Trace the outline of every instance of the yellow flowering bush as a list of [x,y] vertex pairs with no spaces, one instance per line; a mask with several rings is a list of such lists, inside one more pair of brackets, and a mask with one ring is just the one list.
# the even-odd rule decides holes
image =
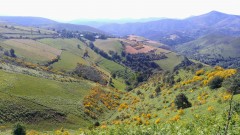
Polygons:
[[105,129],[108,127],[105,125],[101,125],[101,127],[99,128]]
[[151,119],[151,114],[147,114],[146,117],[149,119]]
[[155,124],[159,124],[161,120],[159,117],[155,122]]
[[227,101],[230,100],[231,96],[232,96],[231,93],[225,92],[221,94],[222,99],[223,101]]
[[212,106],[210,106],[206,109],[210,112],[213,112],[214,111],[214,107]]
[[55,135],[70,135],[69,131],[68,131],[65,129],[61,128],[61,129],[55,131]]
[[146,119],[145,125],[150,125],[150,122],[147,120]]
[[205,70],[201,69],[197,71],[196,71],[195,75],[198,76],[202,75],[204,72],[204,71]]
[[29,130],[31,131],[27,131],[26,135],[40,135],[40,133],[34,130]]
[[183,115],[184,114],[184,110],[182,108],[178,110],[178,115]]
[[173,121],[179,121],[180,119],[180,115],[179,116],[178,114],[169,120]]

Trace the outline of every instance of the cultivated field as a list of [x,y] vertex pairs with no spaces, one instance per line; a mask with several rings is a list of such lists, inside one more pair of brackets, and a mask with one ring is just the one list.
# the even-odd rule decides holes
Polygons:
[[11,49],[11,48],[15,50],[17,56],[21,57],[27,60],[35,63],[49,61],[55,58],[60,55],[62,51],[54,48],[47,45],[33,40],[25,39],[11,39],[9,40],[4,40],[0,43],[2,47],[6,48],[7,49]]
[[120,42],[119,39],[115,38],[108,38],[110,39],[102,40],[97,39],[94,43],[95,46],[100,49],[107,53],[109,53],[109,51],[113,51],[119,53],[117,54],[121,54],[122,50],[123,52],[123,47]]

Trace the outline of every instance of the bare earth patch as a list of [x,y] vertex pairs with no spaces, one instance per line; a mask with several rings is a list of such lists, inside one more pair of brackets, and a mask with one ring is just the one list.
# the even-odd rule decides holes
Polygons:
[[129,45],[127,45],[125,49],[126,52],[131,54],[142,53],[146,53],[155,49],[155,48],[150,46],[144,45],[143,44],[140,48],[139,46],[133,47]]

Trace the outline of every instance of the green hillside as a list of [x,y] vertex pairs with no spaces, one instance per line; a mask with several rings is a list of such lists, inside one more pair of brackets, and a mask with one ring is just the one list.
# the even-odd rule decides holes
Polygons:
[[[182,133],[189,132],[186,134],[198,134],[202,133],[209,134],[223,132],[229,107],[229,102],[231,99],[231,94],[226,91],[229,87],[230,78],[236,73],[236,69],[224,69],[220,67],[210,68],[212,67],[199,67],[195,65],[188,68],[190,69],[181,69],[174,73],[164,72],[155,75],[149,80],[133,90],[129,92],[119,92],[113,89],[106,89],[103,91],[98,87],[94,87],[90,90],[86,90],[94,85],[83,80],[83,84],[66,82],[59,85],[57,81],[51,81],[44,79],[39,79],[23,75],[8,73],[1,71],[2,77],[11,76],[6,78],[8,82],[14,82],[14,88],[7,92],[4,91],[4,87],[1,87],[2,99],[15,103],[16,98],[24,99],[24,101],[17,102],[27,108],[33,110],[37,108],[42,113],[53,113],[44,111],[44,107],[50,107],[56,111],[69,115],[76,115],[85,116],[79,112],[79,108],[75,108],[78,104],[82,102],[81,110],[87,110],[86,117],[92,117],[99,116],[97,118],[101,126],[90,130],[78,125],[82,130],[72,130],[78,126],[64,123],[59,123],[52,127],[48,127],[51,130],[53,127],[59,129],[63,126],[64,130],[49,131],[47,133],[52,134],[58,132],[67,132],[71,134],[78,134],[82,133],[91,134],[109,134],[113,133],[118,134],[133,134],[128,130],[142,134],[147,133],[155,134],[159,132],[169,134]],[[191,106],[183,109],[177,109],[176,98],[182,92],[191,104]],[[238,134],[239,112],[235,110],[232,117],[229,132],[230,133]],[[221,75],[224,79],[222,87],[215,89],[210,89],[208,85],[212,77]],[[34,87],[38,86],[35,91],[30,91],[33,86],[27,86],[27,82],[16,81],[15,79],[23,80],[32,79]],[[45,127],[29,125],[28,129],[34,129],[38,132],[46,133]],[[234,95],[233,109],[240,103],[240,95]],[[85,122],[88,120],[77,119],[69,116],[66,120],[77,122]],[[45,92],[41,83],[46,83],[51,90]],[[43,95],[49,95],[46,101],[41,101]],[[106,109],[107,106],[107,113],[102,114],[100,109]],[[19,89],[23,88],[31,92],[26,93]],[[44,120],[44,125],[51,124],[46,120]],[[77,85],[81,85],[81,89],[77,90]],[[6,129],[5,133],[10,132]],[[173,82],[166,78],[170,78]],[[2,102],[7,106],[6,102]],[[36,85],[35,80],[38,82]],[[112,91],[113,95],[109,92]]]
[[[231,99],[231,94],[225,90],[229,87],[226,84],[231,76],[237,72],[233,69],[224,69],[217,67],[214,69],[209,67],[199,68],[193,66],[186,70],[182,69],[174,73],[169,73],[165,72],[160,74],[155,75],[152,79],[133,90],[131,92],[125,93],[117,110],[110,118],[105,121],[103,121],[100,127],[93,130],[86,130],[76,131],[72,133],[101,134],[147,134],[145,133],[156,134],[160,133],[169,134],[202,134],[200,133],[208,134],[223,133],[227,121],[229,106],[229,102]],[[234,101],[233,105],[237,110],[233,109],[230,127],[228,133],[239,134],[239,111],[236,111],[239,109],[240,95],[234,95],[233,101]],[[211,80],[211,77],[219,75],[225,78],[222,87],[217,89],[210,89],[208,85],[203,82]],[[176,98],[180,93],[183,93],[191,104],[191,106],[183,109],[177,109]],[[175,84],[167,81],[169,76],[174,76]],[[160,85],[160,90],[156,92],[156,90]]]
[[187,43],[176,46],[176,50],[180,53],[189,57],[203,62],[207,64],[214,65],[220,65],[226,67],[230,66],[231,67],[238,67],[239,65],[238,61],[240,56],[239,53],[240,49],[239,48],[240,39],[237,37],[229,36],[217,33],[213,34],[210,34],[203,37]]
[[30,27],[25,27],[17,25],[10,25],[7,23],[0,23],[0,37],[7,38],[40,38],[44,37],[45,38],[49,37],[50,38],[54,37],[57,33],[54,31],[49,30],[40,28]]
[[14,49],[17,56],[28,61],[35,63],[43,63],[51,60],[55,58],[60,55],[62,51],[51,47],[49,45],[43,44],[39,42],[33,40],[25,39],[10,39],[8,40],[3,40],[0,42],[0,46],[8,50],[13,49]]
[[[71,71],[76,68],[77,64],[80,63],[88,66],[92,66],[106,75],[109,76],[113,73],[118,71],[121,75],[122,74],[124,73],[126,68],[123,66],[113,61],[107,59],[103,57],[95,52],[84,43],[79,40],[75,39],[62,39],[59,38],[55,39],[45,39],[37,40],[40,42],[48,45],[57,49],[62,50],[62,54],[60,56],[60,60],[57,62],[51,65],[54,69],[59,70]],[[118,83],[118,85],[114,87],[116,87],[121,89],[122,91],[125,87],[125,86],[121,80],[123,79],[123,76],[119,76],[118,80],[113,79],[115,80],[113,81]],[[126,76],[133,74],[132,70],[131,72],[128,68]],[[83,59],[84,54],[87,50],[88,54],[88,57],[84,58]],[[113,85],[115,85],[114,82]]]
[[77,124],[78,125],[87,126],[91,122],[85,118],[81,109],[81,103],[85,95],[89,94],[89,90],[95,85],[83,80],[79,82],[63,82],[41,78],[20,74],[15,73],[11,73],[1,70],[0,73],[1,74],[0,79],[1,84],[0,88],[1,94],[1,106],[5,108],[1,108],[1,122],[14,123],[18,121],[20,122],[27,123],[32,127],[38,129],[43,129],[41,128],[49,129],[56,128],[60,126],[66,126],[74,128],[78,128]]
[[[59,50],[62,50],[62,54],[60,56],[60,60],[52,65],[54,69],[61,70],[61,69],[63,70],[70,71],[76,68],[77,64],[78,63],[87,64],[89,65],[87,61],[82,58],[84,53],[86,49],[86,46],[80,41],[76,39],[59,39],[61,38],[53,39],[48,38],[46,39],[41,39],[37,41],[48,45]],[[79,44],[79,49],[78,47]]]
[[[0,103],[1,108],[0,110],[1,116],[0,121],[3,125],[1,131],[8,131],[15,123],[19,122],[25,125],[30,129],[34,129],[39,131],[52,130],[64,127],[71,129],[85,128],[90,126],[97,120],[92,118],[84,112],[84,101],[87,96],[92,92],[94,88],[99,88],[102,92],[106,92],[110,94],[117,90],[112,91],[112,89],[87,80],[83,79],[74,78],[70,76],[64,76],[56,74],[51,74],[47,72],[39,70],[30,69],[22,67],[19,67],[5,63],[1,63],[0,66],[1,67],[0,74],[0,98],[1,96]],[[104,113],[99,114],[98,119],[103,119],[107,116],[113,112],[103,107]],[[114,80],[118,86],[116,87],[122,87],[122,82],[118,82],[118,80]]]
[[[239,39],[220,35],[210,35],[176,47],[179,52],[193,58],[192,62],[187,58],[170,50],[163,44],[141,37],[132,35],[125,38],[118,38],[96,39],[97,33],[88,33],[87,38],[74,31],[58,31],[58,33],[48,30],[46,35],[59,36],[46,38],[39,33],[37,28],[13,26],[17,29],[12,29],[3,25],[0,29],[1,34],[0,41],[0,134],[6,135],[11,134],[13,127],[18,123],[26,127],[27,135],[57,135],[102,134],[106,135],[119,134],[133,135],[166,134],[222,134],[227,131],[231,134],[239,134],[240,117],[239,112],[240,96],[239,71],[234,68],[223,68],[218,66],[208,66],[206,61],[210,61],[210,65],[215,61],[234,62],[239,56],[238,51]],[[7,33],[19,35],[30,33],[36,30],[36,38],[5,37]]]
[[162,69],[168,71],[166,70],[170,71],[173,71],[176,66],[180,64],[183,59],[184,59],[183,56],[177,54],[172,52],[166,54],[167,58],[162,60],[160,60],[154,61],[158,64],[159,64]]
[[[125,71],[125,67],[113,61],[107,59],[96,53],[88,47],[88,45],[79,40],[75,38],[43,38],[38,40],[24,39],[4,39],[0,40],[0,46],[5,50],[14,49],[16,55],[19,59],[23,59],[24,61],[42,65],[46,65],[47,63],[51,63],[50,65],[48,64],[48,68],[53,68],[54,71],[72,72],[76,68],[78,63],[96,68],[97,70],[101,72],[106,79],[114,72],[119,71],[121,75]],[[118,76],[118,80],[113,81],[118,83],[117,88],[124,89],[125,87],[122,80],[124,76]],[[87,51],[88,57],[83,57]],[[128,69],[130,76],[133,72]],[[54,62],[50,62],[54,60],[58,60]],[[115,86],[114,82],[112,85]],[[125,75],[128,76],[128,74]]]
[[94,45],[100,49],[105,51],[105,52],[109,54],[109,51],[118,52],[116,53],[121,54],[122,50],[123,52],[123,47],[119,40],[120,39],[115,38],[112,38],[104,40],[99,40],[99,39],[94,42]]

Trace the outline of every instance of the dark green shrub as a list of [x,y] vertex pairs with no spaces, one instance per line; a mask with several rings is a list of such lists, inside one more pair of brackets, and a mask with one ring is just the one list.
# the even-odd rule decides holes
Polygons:
[[100,123],[99,122],[95,122],[94,126],[96,127],[100,126]]
[[115,79],[117,75],[115,74],[117,73],[112,73],[112,78],[114,78]]
[[154,98],[154,95],[152,94],[148,97],[152,99]]
[[193,105],[189,102],[187,97],[182,93],[178,94],[180,95],[177,95],[174,101],[175,104],[177,108],[178,109],[183,108],[181,109],[187,108],[192,106]]
[[12,57],[16,57],[14,49],[10,49],[9,53],[10,51],[10,56]]
[[175,81],[178,82],[182,81],[181,80],[181,78],[179,78]]
[[224,80],[223,84],[226,89],[227,87],[227,91],[230,93],[236,94],[240,94],[240,73],[235,74],[237,75],[232,76],[232,77],[225,80]]
[[233,109],[236,113],[240,114],[240,103],[236,103],[233,107]]
[[78,64],[74,71],[73,70],[73,74],[79,75],[78,76],[83,78],[86,79],[96,82],[97,82],[104,85],[108,83],[107,82],[104,78],[103,75],[104,74],[95,68],[90,66],[87,66],[82,64]]
[[142,94],[143,93],[139,90],[135,93],[138,95]]
[[155,90],[156,94],[159,95],[161,91],[161,90],[160,86],[157,86]]
[[126,86],[125,90],[129,92],[130,91],[133,89],[131,86]]
[[213,78],[209,83],[210,84],[208,84],[211,89],[216,89],[221,87],[222,86],[223,78],[219,76],[217,76]]
[[13,135],[26,135],[26,132],[25,127],[21,126],[23,125],[18,124],[16,126],[15,124],[13,131]]
[[161,90],[160,86],[157,86],[155,90],[156,93],[160,93],[161,91]]

